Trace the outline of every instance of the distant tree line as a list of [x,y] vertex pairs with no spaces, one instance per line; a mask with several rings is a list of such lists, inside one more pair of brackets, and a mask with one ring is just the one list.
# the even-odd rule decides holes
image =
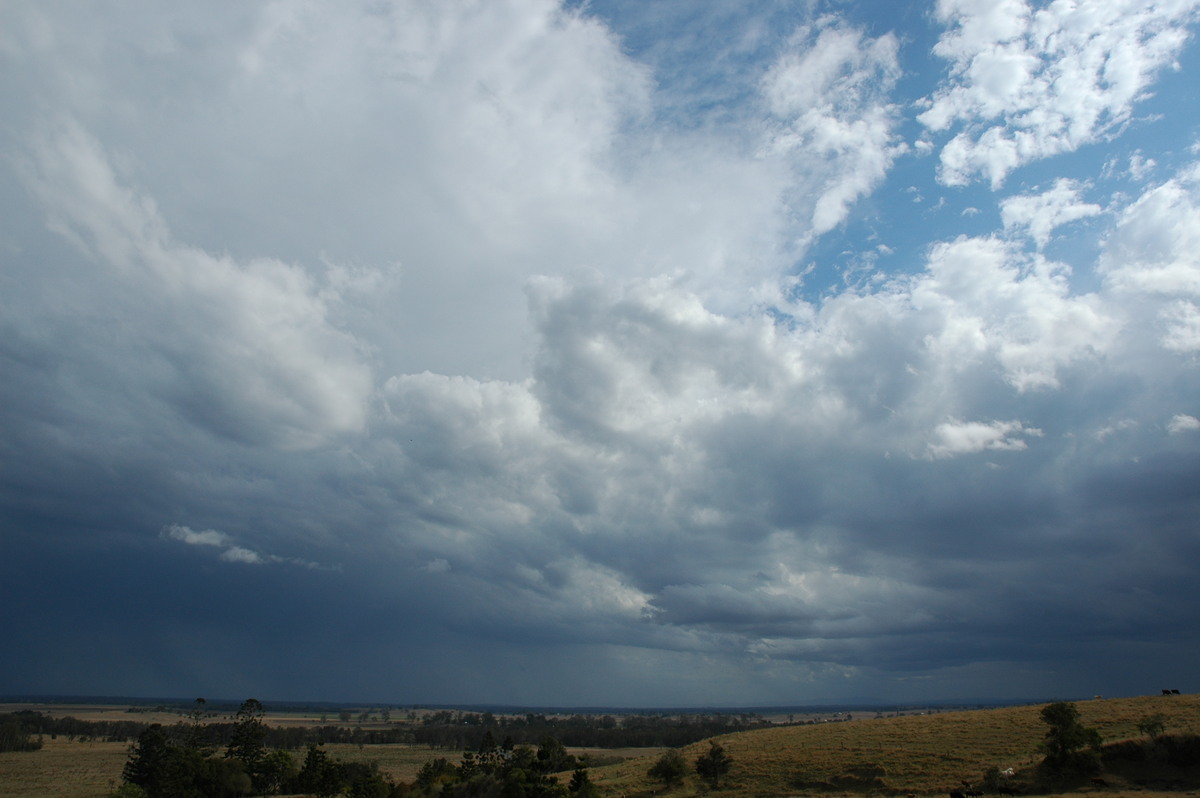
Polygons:
[[[450,750],[478,750],[487,734],[513,745],[537,745],[550,735],[568,746],[610,748],[647,747],[679,747],[718,735],[771,725],[757,714],[725,715],[721,714],[669,715],[640,714],[623,716],[577,714],[559,717],[533,713],[511,716],[445,710],[427,714],[418,722],[389,724],[383,728],[326,724],[310,726],[264,727],[264,746],[297,752],[311,745],[334,744],[374,745],[383,744],[415,744]],[[116,742],[134,740],[152,724],[141,720],[87,721],[68,716],[59,718],[28,710],[0,716],[27,735]],[[223,747],[229,744],[239,727],[235,721],[205,722],[204,732],[208,745]],[[202,708],[188,714],[189,720],[161,728],[168,739],[180,743],[207,714]],[[6,742],[16,731],[0,740],[0,745],[15,744]]]
[[27,733],[33,735],[48,736],[52,739],[63,736],[73,740],[97,740],[115,742],[121,742],[133,739],[148,727],[147,723],[139,721],[82,721],[69,716],[60,718],[55,718],[32,710],[23,710],[0,716],[0,724],[14,722]]
[[[469,798],[503,796],[526,798],[598,798],[599,794],[582,762],[568,753],[561,741],[549,736],[543,738],[536,749],[526,745],[510,746],[505,743],[498,744],[491,732],[486,732],[477,751],[465,753],[457,767],[441,757],[423,764],[415,783],[405,786],[406,794],[415,798]],[[570,782],[563,786],[554,774],[573,770]]]
[[713,736],[769,726],[761,716],[751,714],[731,715],[718,714],[668,715],[634,714],[618,718],[611,715],[574,715],[559,717],[530,713],[518,716],[496,716],[491,713],[441,711],[426,715],[419,726],[410,730],[412,742],[450,750],[478,749],[487,734],[515,745],[534,745],[547,736],[552,736],[568,746],[611,748],[642,747],[681,747]]
[[35,723],[31,722],[30,715],[37,715],[26,711],[0,714],[0,752],[21,751],[31,751],[41,749],[42,743],[40,739],[35,739],[35,735],[40,736]]
[[301,768],[290,753],[266,745],[269,729],[263,721],[264,707],[255,698],[244,701],[223,746],[216,744],[212,726],[201,722],[203,699],[199,699],[190,723],[167,727],[151,724],[138,735],[123,769],[123,784],[112,793],[112,798],[242,798],[248,795],[269,795],[300,792],[322,796],[344,795],[353,798],[392,798],[402,793],[372,765],[343,762],[329,756],[316,745],[310,746]]
[[[441,757],[424,765],[413,784],[398,784],[381,774],[375,764],[345,762],[329,755],[319,744],[310,744],[300,767],[290,752],[267,746],[268,732],[261,703],[251,698],[243,703],[223,746],[216,744],[213,725],[203,723],[203,699],[199,699],[189,722],[169,727],[151,723],[137,736],[123,770],[123,784],[111,793],[109,798],[242,798],[247,795],[302,794],[356,798],[499,798],[599,798],[583,763],[570,754],[561,742],[547,735],[536,748],[498,744],[490,731],[486,731],[477,751],[467,751],[456,766]],[[561,785],[554,774],[574,770],[570,785]]]

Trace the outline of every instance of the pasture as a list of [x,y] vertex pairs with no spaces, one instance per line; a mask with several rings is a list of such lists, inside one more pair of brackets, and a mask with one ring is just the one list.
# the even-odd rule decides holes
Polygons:
[[[735,763],[719,793],[735,796],[844,794],[848,795],[879,794],[936,796],[963,789],[961,782],[979,783],[988,767],[1013,768],[1020,774],[1042,759],[1037,748],[1047,728],[1038,715],[1042,705],[1026,706],[873,719],[857,719],[852,722],[764,729],[723,736],[719,740]],[[1082,724],[1097,727],[1106,742],[1140,737],[1136,724],[1150,715],[1163,714],[1167,733],[1200,733],[1200,696],[1182,696],[1078,701]],[[607,794],[641,795],[664,794],[663,788],[645,775],[653,757],[592,770],[592,780]],[[681,798],[708,793],[707,786],[693,773],[682,786],[665,792]],[[689,763],[708,748],[703,742],[682,749]],[[1114,780],[1112,796],[1119,791]]]
[[[791,795],[893,795],[944,796],[965,781],[978,784],[987,768],[1015,768],[1014,786],[1019,786],[1039,759],[1038,746],[1046,729],[1039,716],[1041,705],[875,718],[857,715],[854,721],[811,725],[780,726],[721,736],[720,741],[735,761],[731,772],[717,793],[728,797]],[[42,751],[0,754],[0,798],[101,798],[119,782],[128,744],[46,739]],[[1200,696],[1179,696],[1077,701],[1083,724],[1097,728],[1106,742],[1143,738],[1137,724],[1153,715],[1162,715],[1167,734],[1200,734]],[[669,796],[683,798],[707,794],[711,790],[694,774],[668,791],[645,774],[662,749],[571,750],[590,755],[592,779],[605,796]],[[440,756],[457,763],[457,752],[406,745],[326,745],[329,754],[350,761],[377,761],[381,770],[396,781],[411,782],[424,762]],[[1110,776],[1104,786],[1081,784],[1083,791],[1113,798],[1135,794],[1140,798],[1151,798],[1157,794]],[[89,711],[70,712],[61,707],[28,706],[39,711],[89,718]],[[689,763],[708,748],[703,741],[682,749]],[[270,723],[319,722],[314,719],[272,716]],[[145,718],[152,722],[176,723],[178,714]],[[1200,794],[1185,790],[1161,795]],[[115,715],[123,710],[115,707],[104,710]]]

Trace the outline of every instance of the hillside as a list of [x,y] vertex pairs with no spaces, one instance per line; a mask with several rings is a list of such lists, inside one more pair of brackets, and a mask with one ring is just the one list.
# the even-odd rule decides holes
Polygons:
[[[865,792],[930,795],[962,789],[962,780],[978,784],[988,767],[1015,768],[1018,783],[1041,758],[1037,748],[1047,728],[1038,715],[1042,705],[1027,706],[764,729],[723,736],[718,739],[735,761],[732,771],[719,793],[731,795],[773,795]],[[1200,696],[1183,696],[1077,701],[1082,723],[1099,730],[1106,743],[1140,737],[1137,722],[1157,714],[1163,715],[1167,734],[1200,734]],[[606,794],[663,794],[662,786],[645,776],[653,756],[594,770],[593,779]],[[693,773],[683,786],[669,790],[670,795],[686,796],[706,792],[706,788]],[[708,747],[704,742],[682,749],[690,763]]]

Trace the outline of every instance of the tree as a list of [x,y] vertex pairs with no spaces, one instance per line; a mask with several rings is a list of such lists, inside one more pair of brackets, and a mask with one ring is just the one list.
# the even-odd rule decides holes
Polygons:
[[264,746],[267,730],[263,718],[265,713],[262,704],[253,697],[243,702],[237,713],[235,726],[225,753],[225,758],[240,762],[257,790],[262,791],[262,763],[266,753]]
[[[569,754],[561,742],[552,736],[547,735],[543,737],[537,750],[537,769],[543,773],[555,773],[573,769],[576,764],[575,757]],[[489,729],[488,735],[492,734]]]
[[1148,736],[1153,740],[1163,734],[1165,730],[1165,716],[1161,714],[1157,714],[1149,716],[1138,722],[1137,729]]
[[197,697],[194,702],[193,708],[188,714],[189,726],[186,745],[190,748],[199,751],[206,756],[212,754],[214,750],[209,743],[209,735],[207,727],[203,722],[206,712],[206,700],[202,697]]
[[415,784],[418,789],[427,793],[435,792],[445,784],[453,782],[457,777],[457,769],[444,758],[439,757],[425,762],[419,770]]
[[650,777],[662,782],[668,786],[682,782],[689,769],[683,755],[676,749],[672,749],[663,753],[655,763],[647,772]]
[[587,769],[580,765],[576,767],[571,780],[568,786],[568,791],[571,798],[599,798],[600,793],[597,787],[591,781]]
[[303,766],[296,778],[296,785],[303,791],[313,793],[321,798],[334,795],[340,790],[340,776],[336,762],[331,760],[327,753],[315,745],[309,745]]
[[107,798],[147,798],[147,793],[139,786],[134,784],[126,783],[120,785],[108,794]]
[[0,752],[13,751],[33,751],[41,748],[41,742],[32,738],[32,734],[21,721],[19,716],[11,714],[0,717]]
[[293,756],[286,751],[280,750],[273,750],[265,754],[259,763],[258,778],[258,786],[261,791],[268,794],[280,793],[290,781],[295,778],[298,771]]
[[130,750],[130,754],[123,769],[123,780],[127,783],[136,785],[144,790],[150,798],[157,796],[170,794],[177,786],[178,776],[174,753],[174,748],[161,724],[152,724],[141,733]]
[[695,766],[697,773],[710,781],[714,789],[718,788],[720,778],[728,773],[733,761],[720,744],[715,741],[710,741],[710,750],[696,759]]
[[1094,772],[1099,769],[1099,755],[1102,738],[1097,730],[1083,726],[1079,721],[1079,714],[1074,702],[1058,702],[1045,706],[1041,711],[1041,717],[1050,727],[1041,746],[1046,755],[1045,763],[1051,770],[1060,772],[1067,771]]

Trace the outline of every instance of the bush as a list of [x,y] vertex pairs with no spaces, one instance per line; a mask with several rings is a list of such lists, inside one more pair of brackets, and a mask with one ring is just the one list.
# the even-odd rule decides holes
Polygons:
[[697,758],[695,765],[697,773],[710,781],[714,789],[718,788],[720,778],[729,772],[733,760],[716,741],[711,741],[709,751]]
[[1141,733],[1145,734],[1153,740],[1163,734],[1165,730],[1165,717],[1161,713],[1146,717],[1137,723],[1137,728]]
[[1079,713],[1074,704],[1069,702],[1059,702],[1045,706],[1041,712],[1041,718],[1051,727],[1046,733],[1042,748],[1046,755],[1043,765],[1052,773],[1094,773],[1100,769],[1100,750],[1102,739],[1097,729],[1085,727],[1079,722]]
[[662,782],[668,786],[681,783],[688,772],[689,768],[682,754],[675,748],[664,753],[647,772],[650,777]]
[[109,793],[107,798],[147,798],[146,792],[138,785],[126,783],[118,787]]
[[40,749],[42,745],[40,741],[33,739],[32,733],[24,726],[17,715],[0,716],[0,752],[17,751],[32,751]]

